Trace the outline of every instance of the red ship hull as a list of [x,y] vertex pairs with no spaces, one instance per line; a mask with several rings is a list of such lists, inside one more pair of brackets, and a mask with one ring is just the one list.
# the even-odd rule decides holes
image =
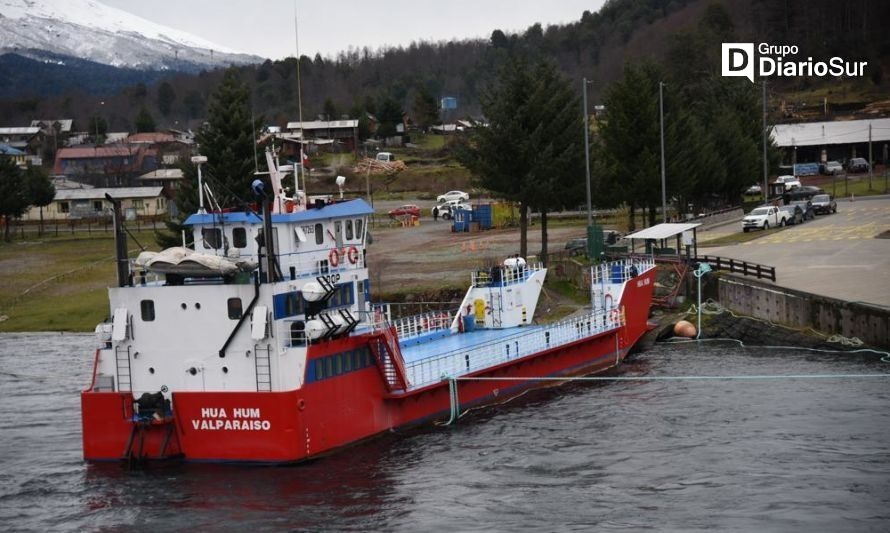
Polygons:
[[[131,392],[103,392],[85,391],[81,393],[84,455],[86,460],[157,459],[180,457],[194,461],[285,463],[316,457],[391,429],[419,424],[438,418],[447,418],[451,408],[449,384],[445,381],[404,393],[390,393],[376,367],[371,366],[338,377],[304,384],[301,389],[284,392],[175,392],[172,396],[172,416],[146,423],[133,423],[133,400]],[[552,383],[527,378],[582,375],[600,372],[618,365],[647,329],[647,321],[655,274],[654,268],[628,282],[621,301],[625,311],[625,325],[621,328],[540,352],[471,374],[478,377],[521,378],[513,380],[457,382],[461,408],[501,402],[526,390]],[[356,336],[312,345],[308,355],[309,360],[367,344],[367,338]]]

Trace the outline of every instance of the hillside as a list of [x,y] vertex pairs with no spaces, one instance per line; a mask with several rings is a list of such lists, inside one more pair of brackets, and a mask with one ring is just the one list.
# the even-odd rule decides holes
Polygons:
[[[558,26],[533,25],[520,34],[507,34],[495,28],[489,39],[440,43],[423,42],[379,52],[352,47],[333,58],[300,58],[304,117],[311,118],[326,111],[357,116],[362,109],[373,113],[384,99],[391,98],[410,114],[417,89],[424,87],[435,96],[457,96],[459,103],[458,116],[478,115],[480,93],[509,54],[522,53],[554,59],[569,78],[579,80],[583,77],[593,80],[589,94],[591,102],[597,103],[610,83],[621,76],[625,62],[648,59],[661,64],[674,44],[697,33],[700,21],[713,3],[722,6],[727,20],[720,20],[724,35],[738,42],[794,43],[813,57],[829,57],[834,54],[869,61],[868,78],[845,81],[842,91],[835,80],[812,78],[781,80],[771,86],[772,106],[777,108],[784,99],[806,104],[812,94],[821,94],[833,102],[843,100],[846,112],[854,112],[889,92],[883,71],[890,67],[890,35],[881,28],[881,21],[890,19],[890,3],[873,0],[853,0],[849,2],[786,0],[611,0],[597,13],[584,12],[576,23]],[[112,130],[130,129],[133,117],[143,104],[154,114],[159,127],[200,123],[206,101],[219,79],[218,72],[203,72],[196,75],[174,75],[168,79],[176,97],[167,116],[158,113],[156,86],[150,78],[117,94],[103,96],[104,110]],[[240,67],[242,78],[253,86],[256,111],[269,124],[282,125],[296,116],[296,59]],[[72,116],[81,124],[96,110],[96,97],[71,94],[0,101],[0,124],[24,123],[34,116]],[[717,45],[699,52],[720,60]]]

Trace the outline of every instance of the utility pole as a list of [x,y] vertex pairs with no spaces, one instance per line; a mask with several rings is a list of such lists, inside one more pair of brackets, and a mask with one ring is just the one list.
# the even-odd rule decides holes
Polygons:
[[870,121],[869,126],[869,145],[868,143],[869,151],[869,158],[868,162],[869,176],[869,191],[873,190],[872,189],[872,179],[873,175],[872,170],[873,161],[872,146],[872,124]]
[[666,203],[666,180],[664,136],[664,122],[663,99],[663,91],[664,83],[659,81],[659,96],[660,118],[660,133],[661,155],[661,174],[662,196],[662,206],[663,222],[667,223],[668,219]]
[[767,137],[768,133],[767,128],[767,82],[764,77],[762,88],[762,146],[763,168],[763,201],[766,202],[768,198],[768,172],[767,149]]
[[591,188],[589,144],[589,128],[588,119],[587,96],[587,90],[588,80],[585,78],[582,79],[583,108],[584,128],[585,158],[586,180],[587,222],[589,228],[592,224],[592,211]]

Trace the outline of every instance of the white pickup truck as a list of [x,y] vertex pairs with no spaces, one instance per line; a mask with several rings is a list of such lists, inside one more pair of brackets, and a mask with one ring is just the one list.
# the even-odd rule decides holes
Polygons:
[[742,228],[745,233],[752,229],[768,229],[772,226],[783,226],[787,223],[788,213],[774,206],[762,206],[754,209],[746,216],[742,219]]

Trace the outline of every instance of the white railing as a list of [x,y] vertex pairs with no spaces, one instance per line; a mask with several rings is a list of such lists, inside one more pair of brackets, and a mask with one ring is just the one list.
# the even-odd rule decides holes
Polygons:
[[640,257],[632,257],[591,266],[591,285],[595,285],[605,283],[622,283],[655,267],[654,259],[650,256],[644,256]]
[[392,321],[392,325],[395,326],[399,341],[450,328],[452,317],[450,313],[446,312],[429,312],[423,314],[397,319]]
[[484,269],[471,272],[471,283],[473,287],[485,287],[493,285],[497,285],[504,286],[523,282],[536,272],[544,270],[543,264],[539,263],[516,266],[510,266],[498,265],[486,270]]
[[616,307],[605,312],[593,313],[540,327],[528,328],[497,340],[470,346],[455,352],[437,354],[406,364],[406,373],[413,389],[439,382],[445,377],[453,377],[463,375],[557,347],[618,328],[624,323],[624,316]]

